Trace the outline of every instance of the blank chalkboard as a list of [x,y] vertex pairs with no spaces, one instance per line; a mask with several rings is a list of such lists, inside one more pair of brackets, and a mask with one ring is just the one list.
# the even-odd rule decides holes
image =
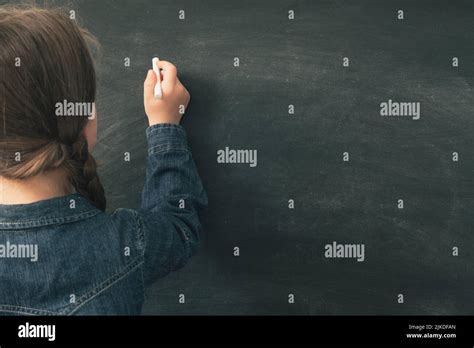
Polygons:
[[[193,96],[182,122],[187,131],[192,152],[209,197],[200,252],[183,269],[160,280],[147,293],[144,314],[319,314],[324,315],[421,314],[474,314],[474,179],[474,90],[474,3],[470,1],[400,1],[178,0],[82,1],[66,2],[66,8],[76,11],[79,22],[97,36],[102,45],[98,62],[99,143],[95,151],[111,211],[119,207],[138,208],[146,161],[145,117],[142,104],[142,84],[153,55],[176,63],[180,78]],[[218,162],[218,151],[228,149],[257,151],[257,165]],[[364,260],[326,256],[327,245],[364,244]],[[409,115],[381,116],[381,103],[419,103],[419,120]],[[125,151],[131,154],[131,162],[123,161]],[[180,294],[185,295],[185,303],[179,303]]]

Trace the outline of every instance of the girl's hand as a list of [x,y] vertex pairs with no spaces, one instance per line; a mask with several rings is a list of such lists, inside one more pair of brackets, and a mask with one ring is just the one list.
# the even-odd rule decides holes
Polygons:
[[144,102],[145,112],[148,118],[150,127],[155,124],[166,123],[179,124],[182,116],[190,100],[190,94],[178,79],[176,67],[170,62],[159,60],[158,66],[161,70],[161,77],[162,99],[155,99],[154,94],[154,89],[158,78],[153,70],[149,70],[144,85]]

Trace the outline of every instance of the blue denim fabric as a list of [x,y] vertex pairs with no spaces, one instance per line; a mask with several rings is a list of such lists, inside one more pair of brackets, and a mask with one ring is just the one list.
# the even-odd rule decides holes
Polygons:
[[[25,315],[133,315],[140,314],[144,298],[144,289],[154,281],[183,266],[198,249],[201,227],[199,215],[207,205],[207,198],[188,146],[184,128],[178,125],[160,124],[147,128],[148,152],[145,182],[140,210],[118,209],[110,215],[97,209],[85,198],[78,193],[28,204],[12,205],[0,205],[0,245],[4,246],[3,255],[0,259],[0,314]],[[35,244],[37,247],[37,261],[32,257]]]

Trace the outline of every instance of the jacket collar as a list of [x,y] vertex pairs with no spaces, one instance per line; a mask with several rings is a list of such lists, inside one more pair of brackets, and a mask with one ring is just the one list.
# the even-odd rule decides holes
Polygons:
[[0,204],[0,230],[10,229],[22,229],[40,227],[55,224],[67,223],[89,218],[102,212],[91,204],[88,199],[78,193],[74,193],[69,195],[61,197],[57,197],[28,204],[24,204],[6,205]]

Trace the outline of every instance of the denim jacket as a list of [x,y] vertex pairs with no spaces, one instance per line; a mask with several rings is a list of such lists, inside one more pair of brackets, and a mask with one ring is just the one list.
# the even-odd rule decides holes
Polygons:
[[111,214],[107,214],[94,207],[86,198],[77,193],[28,204],[10,205],[0,205],[0,314],[7,315],[140,315],[144,298],[144,288],[159,278],[182,267],[198,248],[201,229],[199,215],[207,205],[207,197],[188,147],[185,130],[180,125],[158,124],[147,128],[148,154],[146,168],[146,177],[140,209],[118,209]]

